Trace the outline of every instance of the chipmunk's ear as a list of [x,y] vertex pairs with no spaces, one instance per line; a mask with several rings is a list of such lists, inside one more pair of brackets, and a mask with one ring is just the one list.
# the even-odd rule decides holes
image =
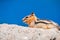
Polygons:
[[33,17],[35,15],[33,11],[31,14]]

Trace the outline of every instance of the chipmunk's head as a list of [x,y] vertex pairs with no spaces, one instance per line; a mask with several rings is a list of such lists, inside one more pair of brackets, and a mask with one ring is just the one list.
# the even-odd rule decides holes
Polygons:
[[37,19],[34,13],[31,14],[27,16],[22,19],[25,23],[30,24],[31,22],[36,20]]

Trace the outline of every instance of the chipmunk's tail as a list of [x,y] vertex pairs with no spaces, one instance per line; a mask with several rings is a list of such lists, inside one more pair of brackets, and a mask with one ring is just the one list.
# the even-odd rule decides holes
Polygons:
[[60,26],[58,26],[57,29],[60,30]]
[[59,25],[59,29],[60,31],[60,27]]

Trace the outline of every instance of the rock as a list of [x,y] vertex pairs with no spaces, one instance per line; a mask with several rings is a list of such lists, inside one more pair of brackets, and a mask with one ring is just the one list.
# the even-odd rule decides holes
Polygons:
[[55,29],[57,28],[48,29],[36,28],[32,28],[21,26],[19,26],[15,24],[0,24],[0,40],[60,40],[60,31],[58,30]]

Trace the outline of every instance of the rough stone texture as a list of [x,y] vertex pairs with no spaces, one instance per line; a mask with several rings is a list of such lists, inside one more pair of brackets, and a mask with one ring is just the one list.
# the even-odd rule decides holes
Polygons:
[[56,30],[56,28],[51,29],[47,29],[37,28],[32,28],[20,26],[13,24],[0,24],[0,40],[60,40],[60,31]]

